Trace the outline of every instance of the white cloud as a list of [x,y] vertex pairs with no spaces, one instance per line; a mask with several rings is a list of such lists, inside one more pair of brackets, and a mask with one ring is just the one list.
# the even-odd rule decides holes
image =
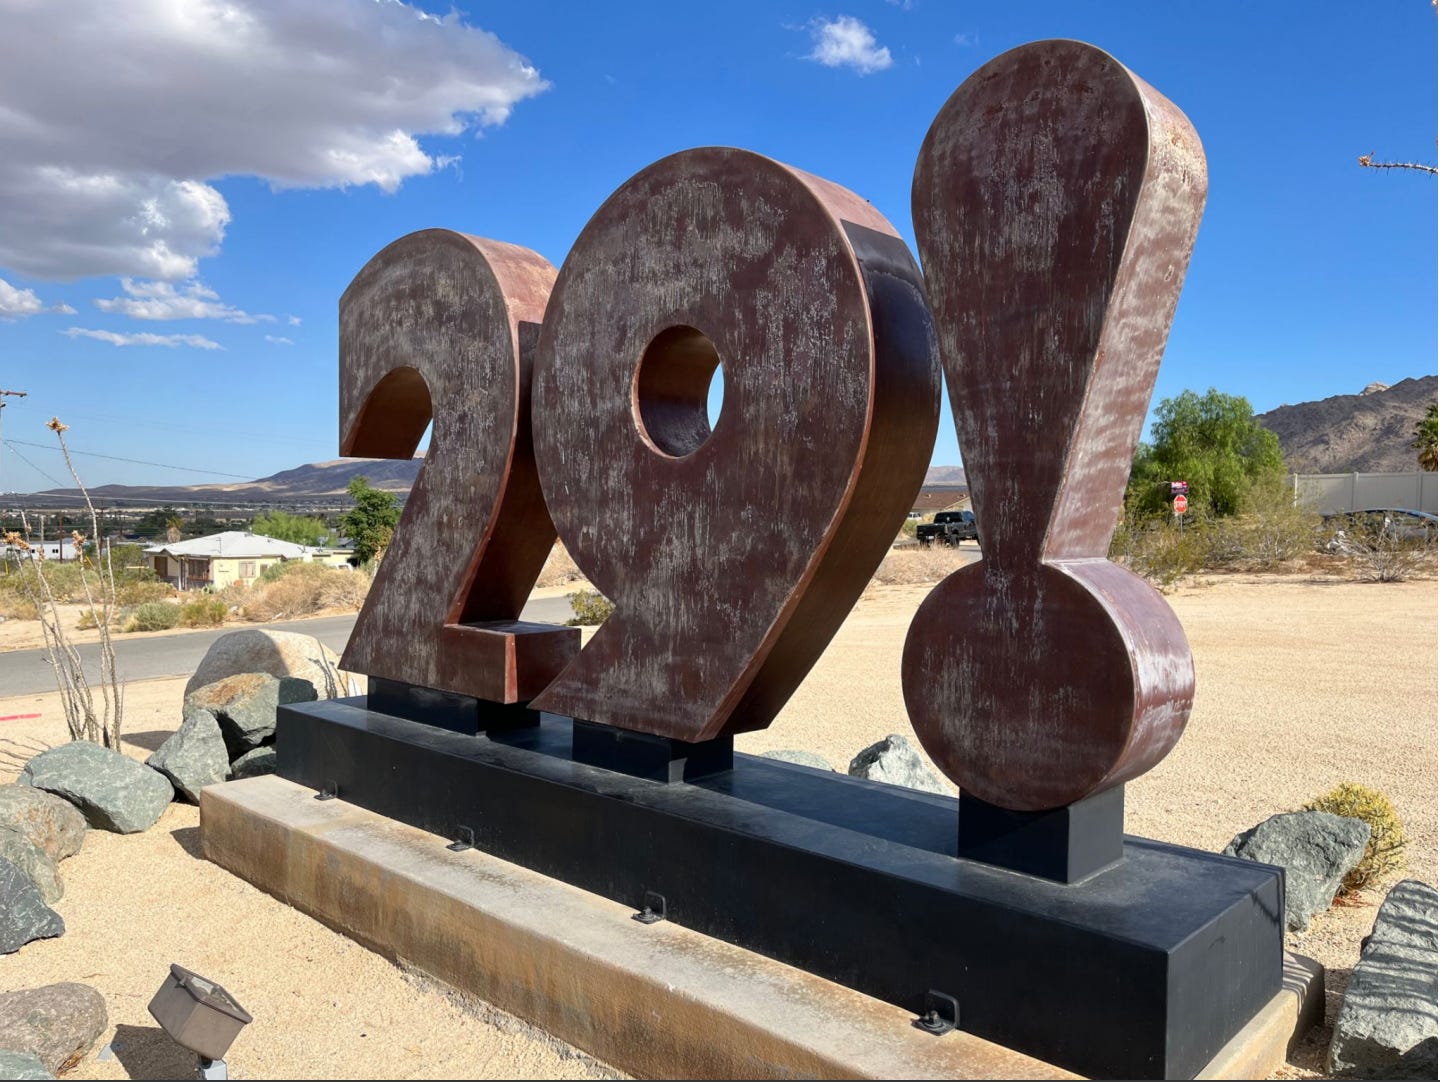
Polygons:
[[953,41],[955,45],[962,47],[974,47],[978,45],[979,41],[979,37],[977,33],[971,32],[962,32],[954,35]]
[[297,326],[301,325],[302,321],[301,317],[291,315],[287,317],[287,323],[292,326]]
[[248,324],[259,322],[276,322],[272,315],[254,315],[220,302],[218,293],[198,282],[189,282],[181,290],[165,281],[138,281],[123,277],[120,284],[127,296],[94,301],[102,311],[127,315],[141,320],[216,319],[231,323]]
[[505,121],[515,104],[547,87],[535,68],[496,37],[453,14],[439,19],[397,0],[73,0],[63,6],[23,0],[6,4],[0,99],[0,265],[40,277],[62,279],[111,274],[180,281],[195,276],[197,260],[219,249],[231,211],[212,181],[228,176],[255,176],[277,187],[323,188],[370,184],[392,192],[407,178],[435,171],[443,160],[418,142],[426,134],[454,135]]
[[815,49],[805,57],[829,67],[850,67],[863,76],[892,67],[893,60],[889,48],[879,45],[871,29],[854,17],[842,15],[831,21],[820,19],[814,20],[809,27]]
[[14,287],[4,279],[0,279],[0,319],[11,320],[31,316],[44,310],[43,304],[33,290]]
[[294,343],[292,339],[282,336],[265,335],[264,340],[269,343],[280,345],[293,345]]
[[75,309],[64,303],[58,303],[47,308],[32,289],[22,289],[12,285],[4,279],[0,279],[0,320],[11,321],[27,317],[44,312],[63,314],[75,314]]
[[102,330],[71,327],[61,333],[71,338],[86,337],[109,343],[118,346],[130,346],[135,345],[172,347],[185,346],[208,350],[216,350],[224,348],[219,343],[198,334],[182,334],[160,335],[149,333],[119,333]]

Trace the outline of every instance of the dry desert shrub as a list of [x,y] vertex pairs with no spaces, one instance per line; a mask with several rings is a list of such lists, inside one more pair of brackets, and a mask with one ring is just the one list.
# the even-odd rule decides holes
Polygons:
[[599,626],[615,611],[615,604],[595,590],[581,590],[567,595],[575,616],[566,623],[570,626]]
[[124,606],[136,606],[147,603],[167,600],[175,597],[175,590],[167,583],[154,580],[137,580],[117,583],[116,604]]
[[1351,782],[1345,782],[1305,806],[1305,810],[1318,811],[1358,819],[1370,826],[1370,837],[1360,863],[1347,874],[1342,885],[1342,893],[1349,894],[1373,885],[1404,867],[1407,841],[1400,818],[1390,799],[1381,791]]
[[180,626],[190,628],[218,627],[222,625],[228,613],[228,607],[223,600],[216,597],[203,597],[186,602],[181,606],[179,621]]
[[557,541],[546,561],[536,582],[537,587],[553,587],[584,580],[584,576],[562,543]]
[[328,608],[360,609],[367,594],[371,580],[369,575],[358,571],[337,569],[306,562],[289,562],[255,582],[241,602],[243,616],[249,621],[264,622],[310,615]]
[[181,609],[179,605],[161,601],[142,604],[136,608],[122,630],[129,632],[143,632],[173,629],[180,621]]
[[872,578],[872,585],[900,585],[937,583],[966,563],[962,550],[948,547],[923,547],[919,548],[891,549]]

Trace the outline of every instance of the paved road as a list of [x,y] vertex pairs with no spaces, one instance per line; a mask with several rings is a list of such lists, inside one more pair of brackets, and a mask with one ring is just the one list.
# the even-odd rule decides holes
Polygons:
[[[125,640],[122,636],[115,639],[118,668],[122,679],[129,681],[192,674],[211,644],[222,635],[237,628],[228,628]],[[0,653],[0,698],[56,690],[55,678],[43,649]],[[249,626],[311,634],[338,653],[343,650],[355,620],[354,614]],[[572,615],[568,599],[559,597],[531,600],[522,613],[523,618],[539,622],[562,623]],[[91,644],[78,647],[87,674],[92,680],[99,679],[99,645]]]

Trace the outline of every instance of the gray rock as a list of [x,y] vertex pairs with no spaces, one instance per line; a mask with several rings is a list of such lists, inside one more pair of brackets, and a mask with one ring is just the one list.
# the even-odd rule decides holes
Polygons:
[[11,954],[35,939],[54,937],[63,934],[65,927],[62,918],[45,904],[34,884],[24,872],[10,861],[0,858],[0,954]]
[[[1329,1072],[1365,1072],[1377,1077],[1435,1077],[1437,1026],[1437,961],[1437,892],[1434,887],[1409,879],[1393,887],[1377,913],[1373,930],[1364,944],[1337,1017],[1329,1052]],[[1429,1070],[1429,1075],[1397,1073]]]
[[204,786],[225,781],[230,769],[229,754],[220,726],[214,715],[207,710],[197,709],[187,714],[180,728],[146,759],[146,764],[169,778],[177,792],[192,803],[198,804],[200,791]]
[[218,722],[230,760],[237,757],[274,739],[277,706],[291,703],[313,701],[317,698],[316,689],[308,680],[292,677],[276,677],[263,672],[237,674],[187,692],[184,702],[184,715],[188,718],[198,710],[209,711]]
[[0,786],[0,826],[20,830],[53,861],[63,860],[79,851],[88,829],[83,815],[67,800],[31,786],[9,784]]
[[950,791],[941,779],[925,762],[904,736],[892,733],[883,740],[864,749],[851,762],[848,769],[849,775],[948,796]]
[[108,1026],[108,1015],[104,999],[98,991],[87,985],[76,983],[61,983],[0,995],[0,1047],[32,1054],[50,1071],[55,1072],[88,1052]]
[[187,696],[200,687],[240,674],[265,673],[275,677],[291,676],[307,680],[312,684],[320,698],[334,698],[361,694],[354,677],[338,668],[339,657],[315,637],[295,633],[257,629],[245,629],[223,635],[212,644],[185,689]]
[[139,762],[90,742],[81,740],[62,745],[37,755],[25,765],[18,782],[62,796],[80,809],[91,826],[119,833],[133,833],[147,829],[156,822],[172,798],[173,789],[165,776]]
[[53,904],[63,896],[63,886],[57,872],[55,862],[23,833],[16,829],[0,828],[0,857],[11,862],[29,877],[46,903]]
[[1289,930],[1305,930],[1312,918],[1330,907],[1345,875],[1362,859],[1370,832],[1369,826],[1361,820],[1313,811],[1301,811],[1276,815],[1233,838],[1224,851],[1225,855],[1279,866],[1285,869],[1286,920]]
[[0,1079],[27,1080],[38,1079],[53,1080],[55,1076],[46,1069],[39,1059],[28,1053],[0,1049]]
[[778,749],[762,753],[762,757],[769,758],[826,771],[834,772],[834,767],[823,757],[815,753],[803,750],[793,749]]
[[232,778],[238,779],[276,773],[277,761],[275,747],[271,745],[253,749],[234,761],[230,766]]
[[1417,1045],[1395,1062],[1383,1067],[1357,1068],[1344,1074],[1345,1078],[1385,1080],[1418,1079],[1435,1079],[1440,1068],[1440,1049],[1436,1037],[1431,1037]]

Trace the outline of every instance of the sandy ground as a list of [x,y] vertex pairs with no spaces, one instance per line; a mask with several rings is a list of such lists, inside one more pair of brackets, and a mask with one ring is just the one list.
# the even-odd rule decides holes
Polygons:
[[[113,1060],[84,1059],[72,1078],[181,1078],[188,1067],[144,1010],[172,960],[221,981],[262,1022],[237,1040],[229,1062],[236,1077],[601,1077],[607,1069],[501,1014],[405,972],[198,858],[198,811],[173,804],[154,830],[127,838],[93,831],[81,854],[64,863],[66,936],[29,945],[0,964],[0,991],[69,979],[91,983],[106,995],[119,1048]],[[1411,838],[1409,877],[1436,882],[1436,582],[1366,585],[1285,578],[1206,578],[1171,595],[1197,657],[1198,691],[1190,727],[1174,753],[1126,794],[1129,831],[1214,851],[1267,815],[1297,807],[1344,779],[1379,787],[1394,799]],[[817,751],[842,768],[860,748],[894,731],[909,735],[898,679],[904,633],[927,586],[872,587],[773,727],[737,741],[746,752],[786,747]],[[1330,971],[1330,1019],[1383,891],[1325,913],[1289,945],[1322,961]],[[40,718],[0,722],[0,780],[9,780],[31,755],[66,738],[55,695],[0,699],[0,717],[39,712]],[[132,684],[127,693],[127,751],[141,759],[178,725],[183,679]],[[1283,1076],[1310,1076],[1320,1064],[1328,1034],[1321,1032],[1299,1049]]]

